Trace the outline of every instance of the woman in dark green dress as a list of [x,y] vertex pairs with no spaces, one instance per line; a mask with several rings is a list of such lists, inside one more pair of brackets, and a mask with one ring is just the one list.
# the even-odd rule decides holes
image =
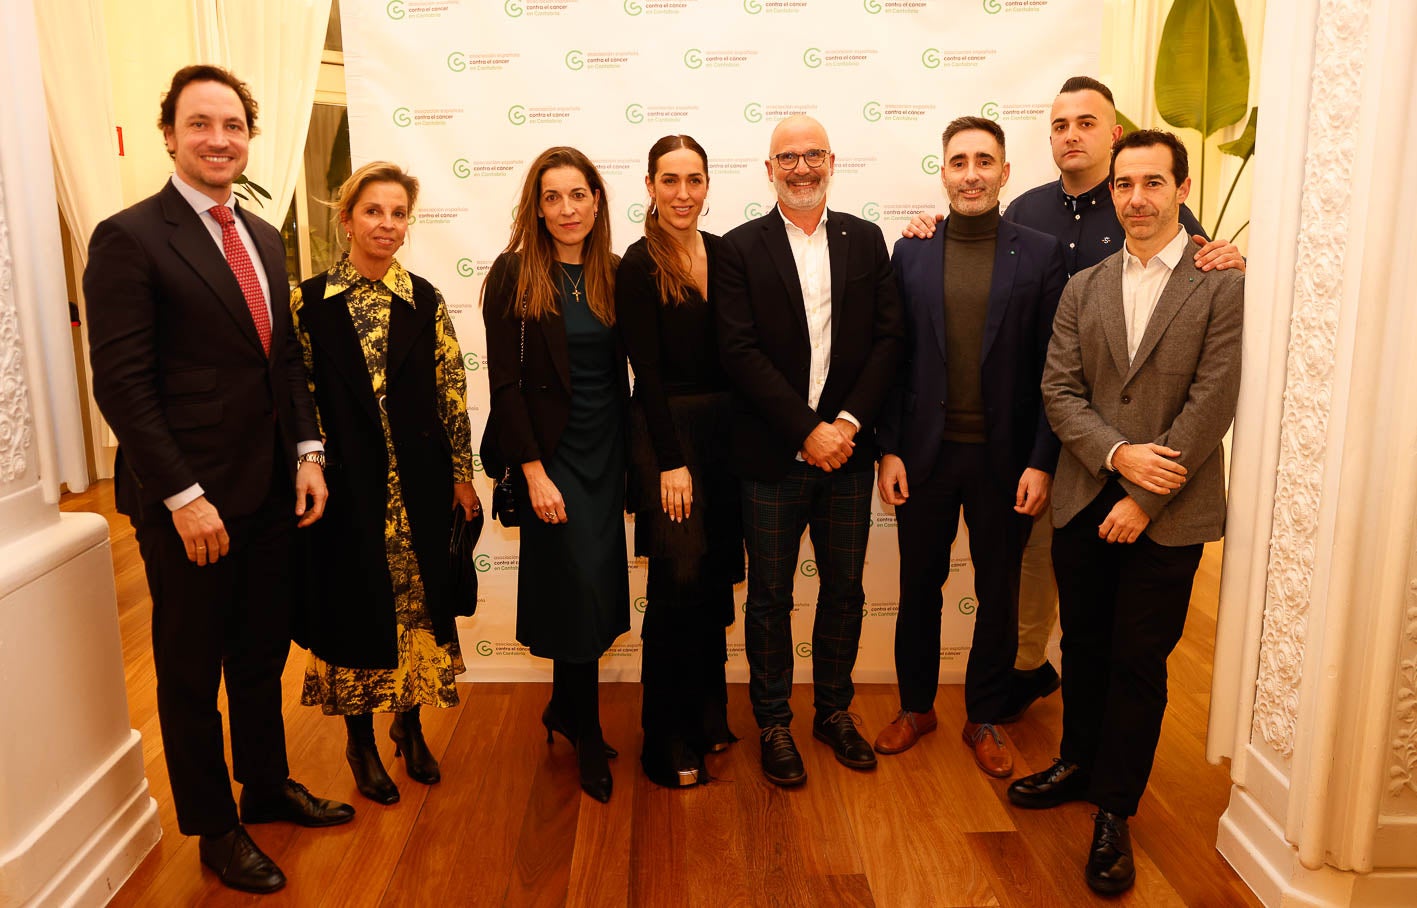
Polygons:
[[619,259],[611,252],[609,223],[598,215],[605,200],[604,184],[594,165],[576,149],[559,146],[543,152],[529,168],[510,242],[494,264],[484,287],[483,314],[487,337],[491,414],[482,446],[483,461],[493,477],[510,467],[521,524],[518,588],[517,638],[535,655],[553,660],[553,695],[542,719],[548,732],[559,731],[577,746],[582,789],[600,801],[609,800],[612,784],[598,711],[598,659],[629,626],[627,555],[624,529],[626,360],[614,330],[614,273]]

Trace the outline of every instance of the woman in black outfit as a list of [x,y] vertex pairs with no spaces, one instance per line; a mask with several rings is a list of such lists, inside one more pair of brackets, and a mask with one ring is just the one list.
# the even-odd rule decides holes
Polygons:
[[518,582],[517,639],[535,655],[554,660],[553,694],[542,718],[549,734],[557,730],[577,746],[581,788],[602,803],[610,798],[612,784],[598,711],[598,660],[618,636],[629,629],[628,582],[624,526],[625,470],[624,412],[628,389],[625,358],[614,329],[614,277],[618,259],[611,251],[609,222],[598,216],[606,195],[600,174],[582,152],[555,146],[539,155],[527,173],[510,242],[494,263],[484,287],[483,315],[487,336],[491,413],[481,452],[490,476],[510,467],[521,524]]
[[738,488],[726,464],[730,391],[718,356],[713,309],[707,296],[720,238],[697,229],[709,184],[705,150],[690,136],[664,136],[650,148],[646,184],[652,203],[645,221],[645,237],[628,248],[616,275],[616,319],[636,377],[630,412],[631,504],[636,513],[635,552],[649,558],[642,658],[644,744],[641,761],[650,780],[673,788],[708,781],[702,757],[735,741],[726,720],[726,627],[734,621],[733,585],[743,579],[744,563]]

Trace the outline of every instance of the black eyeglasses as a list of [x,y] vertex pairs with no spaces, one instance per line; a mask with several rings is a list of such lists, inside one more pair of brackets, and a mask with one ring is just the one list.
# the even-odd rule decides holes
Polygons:
[[796,168],[799,159],[804,160],[810,168],[820,167],[832,153],[828,150],[822,149],[811,149],[801,154],[789,151],[773,155],[773,158],[782,169],[791,171]]

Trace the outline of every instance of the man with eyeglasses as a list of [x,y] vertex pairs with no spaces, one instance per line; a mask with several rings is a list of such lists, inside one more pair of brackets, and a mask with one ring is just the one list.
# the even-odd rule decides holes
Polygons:
[[824,126],[801,114],[785,119],[774,128],[765,167],[779,200],[772,211],[727,233],[713,293],[718,316],[722,359],[736,391],[730,450],[743,484],[743,516],[749,571],[744,635],[750,671],[749,695],[761,733],[763,774],[776,785],[791,786],[805,782],[806,773],[791,733],[793,584],[803,530],[809,530],[820,586],[811,642],[814,688],[813,736],[829,745],[840,763],[855,769],[874,769],[877,760],[849,710],[854,694],[851,676],[858,648],[865,596],[862,581],[870,519],[875,420],[896,375],[903,345],[903,323],[885,240],[875,224],[825,207],[835,161]]

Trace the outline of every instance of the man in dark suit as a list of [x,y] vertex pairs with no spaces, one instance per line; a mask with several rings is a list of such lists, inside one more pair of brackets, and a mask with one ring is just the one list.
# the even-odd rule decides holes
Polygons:
[[830,745],[840,763],[859,769],[874,769],[876,758],[848,712],[854,693],[851,676],[858,648],[864,601],[863,574],[870,519],[874,423],[899,364],[902,323],[888,255],[880,230],[869,222],[825,208],[835,160],[824,127],[808,116],[793,116],[776,125],[765,168],[779,200],[772,212],[728,232],[713,292],[720,328],[721,356],[735,391],[731,453],[743,482],[745,539],[750,567],[744,634],[750,670],[750,697],[761,732],[763,770],[778,785],[799,785],[807,776],[789,729],[793,660],[791,623],[793,583],[803,529],[809,527],[820,583],[812,643],[815,716],[812,735]]
[[892,262],[906,315],[907,363],[904,383],[888,403],[878,436],[882,453],[878,482],[882,501],[897,506],[901,590],[894,648],[902,710],[876,740],[876,750],[887,755],[904,751],[937,726],[933,704],[939,681],[942,587],[950,574],[950,553],[962,508],[968,530],[978,604],[965,681],[967,720],[962,733],[982,771],[999,778],[1012,774],[1012,758],[998,724],[1006,715],[1016,648],[1020,559],[1033,517],[1045,509],[1059,447],[1043,412],[1039,384],[1057,302],[1066,279],[1061,248],[1056,238],[1000,220],[999,195],[1009,176],[1003,129],[990,119],[961,116],[944,129],[941,177],[951,208],[944,229],[928,239],[903,238],[896,243]]
[[1054,561],[1060,597],[1064,707],[1061,757],[1052,767],[1011,784],[1009,800],[1023,807],[1047,807],[1082,799],[1098,805],[1086,877],[1091,888],[1104,893],[1122,892],[1135,881],[1127,819],[1136,812],[1150,772],[1166,705],[1166,659],[1182,635],[1193,581],[1205,543],[1222,537],[1226,510],[1223,438],[1234,416],[1240,378],[1244,277],[1238,270],[1203,271],[1195,263],[1178,213],[1190,190],[1186,149],[1171,133],[1145,129],[1119,139],[1111,155],[1112,200],[1127,238],[1121,251],[1071,279],[1060,302],[1042,381],[1049,421],[1063,444],[1054,487]]
[[[161,106],[160,124],[176,173],[159,193],[103,221],[92,235],[84,281],[89,314],[94,396],[120,443],[114,472],[117,506],[133,521],[150,588],[159,717],[179,829],[200,838],[200,858],[227,886],[252,892],[271,892],[285,884],[283,873],[251,840],[241,824],[285,820],[313,827],[351,820],[352,807],[316,798],[288,776],[281,711],[281,675],[288,652],[294,529],[317,521],[324,508],[323,447],[291,322],[283,246],[277,230],[235,206],[230,188],[245,168],[257,110],[245,84],[217,66],[190,66],[176,73]],[[243,784],[239,816],[226,766],[217,692],[225,674],[235,779]]]

